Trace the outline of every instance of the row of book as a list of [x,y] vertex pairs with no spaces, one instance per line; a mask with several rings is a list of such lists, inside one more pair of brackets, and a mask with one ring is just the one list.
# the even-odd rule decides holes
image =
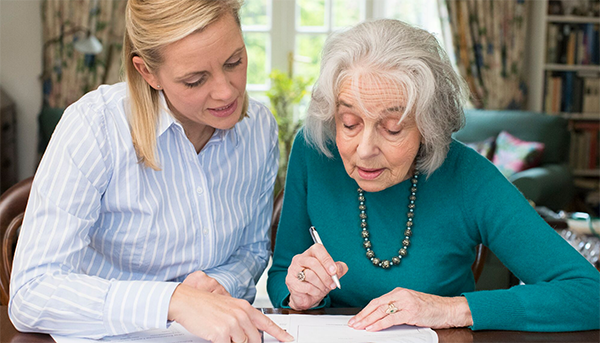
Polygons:
[[579,113],[600,113],[600,73],[597,72],[583,71],[552,72],[548,71],[546,75],[545,85],[544,106],[545,113],[555,114],[560,112]]
[[600,128],[600,121],[575,121],[572,125],[570,148],[570,167],[574,170],[597,170],[600,166],[599,142],[598,139]]
[[596,65],[600,64],[600,47],[599,49],[600,40],[599,29],[600,25],[591,23],[581,24],[549,23],[547,37],[547,63],[557,64],[580,65]]

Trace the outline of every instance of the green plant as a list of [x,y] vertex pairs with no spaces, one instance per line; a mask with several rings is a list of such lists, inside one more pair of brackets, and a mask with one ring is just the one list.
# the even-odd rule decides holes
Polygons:
[[271,87],[266,93],[270,100],[271,110],[277,121],[279,128],[280,160],[278,173],[275,185],[275,195],[284,187],[288,160],[294,138],[297,132],[303,124],[303,120],[298,119],[294,120],[294,105],[297,105],[307,93],[308,86],[312,83],[312,79],[308,79],[300,76],[292,77],[278,70],[273,70],[269,75],[271,82]]

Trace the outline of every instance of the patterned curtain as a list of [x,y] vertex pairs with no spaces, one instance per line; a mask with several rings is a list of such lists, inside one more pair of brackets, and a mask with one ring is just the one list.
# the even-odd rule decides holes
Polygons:
[[[42,16],[44,30],[43,65],[43,82],[44,102],[45,106],[63,109],[78,99],[87,92],[96,88],[103,83],[114,83],[119,81],[120,75],[122,42],[124,30],[125,0],[43,0],[42,5]],[[96,55],[86,55],[74,49],[74,42],[86,38],[89,27],[95,20],[96,26],[95,35],[103,46],[103,51]]]
[[525,97],[526,89],[524,79],[523,67],[525,50],[526,19],[529,6],[529,2],[522,0],[448,0],[447,5],[457,65],[460,73],[467,81],[473,95],[472,102],[477,108],[488,109],[522,109],[525,105]]

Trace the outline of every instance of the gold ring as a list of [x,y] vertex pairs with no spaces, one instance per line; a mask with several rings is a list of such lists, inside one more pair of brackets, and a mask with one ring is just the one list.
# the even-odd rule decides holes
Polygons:
[[[241,343],[248,343],[248,336],[245,336],[245,337],[244,341],[240,342]],[[232,343],[237,343],[232,340],[231,341],[231,342]]]
[[302,282],[304,282],[306,278],[306,276],[304,272],[305,268],[302,269],[302,270],[298,272],[297,277],[298,280]]
[[385,312],[388,314],[393,314],[397,312],[398,310],[398,308],[391,302],[390,302]]

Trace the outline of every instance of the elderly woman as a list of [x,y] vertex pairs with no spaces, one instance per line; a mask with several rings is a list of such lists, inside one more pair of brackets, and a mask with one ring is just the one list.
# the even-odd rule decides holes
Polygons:
[[197,336],[219,343],[260,342],[262,329],[283,341],[294,339],[250,304],[255,294],[255,283],[265,268],[269,255],[268,233],[272,209],[272,194],[277,168],[278,145],[276,121],[266,107],[248,98],[246,91],[247,56],[238,13],[241,5],[239,0],[128,0],[123,55],[126,82],[101,87],[87,94],[66,110],[54,134],[35,177],[16,253],[11,283],[10,318],[18,330],[97,338],[147,329],[166,328],[169,320],[178,322]]
[[[466,86],[453,70],[445,54],[431,34],[395,20],[379,20],[361,24],[329,38],[324,47],[320,77],[314,89],[305,127],[296,137],[290,159],[280,224],[276,242],[273,265],[269,272],[268,291],[274,306],[301,310],[319,307],[365,307],[347,323],[353,328],[377,331],[394,325],[409,324],[436,328],[462,327],[535,331],[556,331],[598,329],[599,325],[599,272],[542,220],[519,192],[481,155],[451,138],[451,134],[460,128],[463,120],[462,107]],[[471,266],[479,243],[488,246],[514,274],[526,284],[507,289],[476,292]],[[313,244],[308,229],[311,225],[316,227],[324,244]],[[341,289],[337,289],[332,275],[341,278]]]

